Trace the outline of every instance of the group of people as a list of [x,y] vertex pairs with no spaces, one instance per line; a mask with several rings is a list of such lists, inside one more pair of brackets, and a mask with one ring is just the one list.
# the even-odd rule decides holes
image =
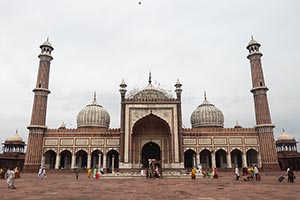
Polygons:
[[[261,174],[260,176],[258,168],[255,164],[253,168],[253,166],[245,167],[243,168],[243,172],[242,176],[245,178],[242,180],[247,181],[251,181],[249,180],[255,181],[253,180],[260,181],[261,179]],[[235,176],[237,181],[239,180],[240,176],[240,174],[238,166],[236,166],[235,171]]]
[[43,168],[42,165],[39,169],[38,174],[38,178],[42,179],[46,179],[47,178],[46,174],[46,170],[44,166]]
[[20,178],[20,173],[18,167],[13,168],[15,169],[10,168],[12,169],[6,169],[8,170],[0,168],[0,178],[2,179],[6,179],[7,185],[8,183],[8,188],[11,189],[16,189],[14,181],[14,179]]
[[198,175],[202,177],[207,178],[205,177],[212,178],[210,177],[217,179],[219,178],[218,171],[218,169],[217,168],[213,168],[210,172],[209,170],[207,171],[202,170],[202,167],[200,163],[199,166],[198,165],[197,169],[194,167],[193,166],[191,173],[191,177],[192,179],[196,179],[197,174]]

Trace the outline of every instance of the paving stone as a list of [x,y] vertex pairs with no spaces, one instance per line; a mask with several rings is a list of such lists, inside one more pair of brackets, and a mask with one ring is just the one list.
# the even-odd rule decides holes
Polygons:
[[263,180],[258,182],[254,181],[244,181],[242,180],[236,181],[233,174],[225,171],[219,179],[203,178],[199,178],[192,180],[187,177],[168,178],[160,179],[149,179],[138,177],[105,177],[103,176],[96,180],[91,178],[87,178],[86,174],[80,174],[79,180],[75,180],[75,174],[71,173],[48,173],[47,180],[39,180],[35,174],[29,173],[22,174],[22,178],[15,180],[16,189],[12,190],[7,188],[6,180],[0,179],[0,186],[1,200],[21,199],[40,200],[62,199],[71,200],[92,200],[97,199],[120,200],[148,200],[157,199],[188,200],[192,199],[199,200],[249,200],[257,199],[261,200],[280,199],[287,199],[300,200],[299,189],[300,184],[297,178],[295,183],[288,183],[286,179],[282,182],[278,182],[278,178],[282,173],[276,172],[263,175]]

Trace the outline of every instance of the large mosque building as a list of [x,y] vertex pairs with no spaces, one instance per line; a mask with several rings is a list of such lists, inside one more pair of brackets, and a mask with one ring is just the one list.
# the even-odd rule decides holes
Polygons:
[[271,119],[267,96],[268,89],[265,83],[261,61],[262,54],[259,50],[260,44],[252,39],[247,46],[249,53],[247,57],[250,61],[252,81],[252,89],[255,111],[256,123],[253,127],[243,128],[237,124],[234,128],[224,128],[224,117],[221,110],[209,102],[205,94],[203,101],[191,114],[191,128],[182,128],[182,103],[181,99],[182,85],[178,80],[175,84],[175,91],[173,95],[161,89],[155,87],[152,83],[150,74],[147,87],[139,91],[127,92],[127,86],[123,79],[119,86],[120,98],[120,127],[110,128],[110,113],[98,103],[95,96],[91,103],[82,109],[77,116],[77,128],[68,128],[63,124],[57,129],[47,128],[46,123],[47,100],[50,93],[49,87],[49,74],[53,48],[48,40],[41,45],[40,61],[34,94],[34,99],[30,125],[28,126],[29,132],[24,171],[36,170],[41,166],[52,169],[71,169],[77,167],[84,167],[88,168],[99,167],[113,171],[137,171],[148,166],[150,161],[154,161],[164,170],[175,170],[188,169],[201,163],[204,168],[232,168],[236,166],[242,167],[256,165],[264,170],[270,170],[279,169],[273,131],[274,126]]

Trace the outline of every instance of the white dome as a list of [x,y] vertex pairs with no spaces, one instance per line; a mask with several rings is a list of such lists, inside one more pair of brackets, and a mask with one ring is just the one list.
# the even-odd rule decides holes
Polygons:
[[8,140],[5,141],[10,142],[14,141],[19,142],[23,142],[23,141],[22,137],[18,134],[18,131],[16,131],[13,135],[6,139]]
[[207,100],[205,95],[205,99],[202,104],[197,107],[193,112],[191,116],[191,124],[193,128],[204,127],[223,127],[224,125],[224,117],[221,111],[208,101]]
[[108,128],[110,123],[110,117],[108,113],[102,106],[97,104],[96,99],[94,96],[94,101],[81,110],[77,116],[77,127],[103,127]]
[[294,138],[293,137],[289,135],[283,130],[283,131],[278,138],[278,140],[281,140],[279,141],[284,140],[286,141],[287,140],[294,140]]

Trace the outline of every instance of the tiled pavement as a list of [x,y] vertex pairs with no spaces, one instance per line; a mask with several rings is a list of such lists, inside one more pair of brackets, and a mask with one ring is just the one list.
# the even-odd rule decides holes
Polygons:
[[121,199],[139,200],[158,199],[187,200],[191,199],[200,200],[273,200],[300,200],[300,184],[297,178],[294,184],[286,182],[286,178],[282,183],[278,182],[278,177],[281,173],[275,173],[263,174],[261,182],[251,181],[235,181],[233,173],[220,173],[220,179],[200,178],[193,180],[189,178],[174,178],[154,179],[122,177],[100,177],[100,179],[88,179],[86,174],[81,173],[78,180],[75,179],[75,174],[71,173],[48,173],[48,180],[41,180],[37,179],[37,175],[29,173],[22,174],[22,178],[15,180],[16,189],[12,190],[7,188],[6,180],[0,179],[0,200],[15,199],[25,199],[29,200],[40,199],[44,200],[53,199],[57,200],[62,199],[87,200],[90,199],[106,199],[110,200]]

